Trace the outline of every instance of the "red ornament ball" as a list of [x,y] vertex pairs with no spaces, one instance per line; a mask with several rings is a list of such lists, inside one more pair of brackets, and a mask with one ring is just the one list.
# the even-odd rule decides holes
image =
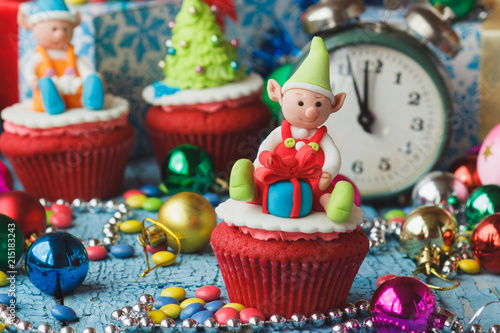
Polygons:
[[27,238],[34,233],[44,233],[46,229],[46,214],[44,208],[34,196],[26,192],[20,191],[9,191],[11,192],[4,193],[0,195],[0,211],[3,214],[8,216],[16,221],[20,227],[25,237]]
[[467,186],[470,193],[471,193],[476,189],[482,186],[477,170],[477,155],[467,155],[460,158],[454,162],[450,168],[450,172],[454,174],[454,176]]
[[482,267],[492,273],[500,274],[500,213],[496,213],[482,219],[475,227],[471,236],[471,247],[474,255],[479,261]]

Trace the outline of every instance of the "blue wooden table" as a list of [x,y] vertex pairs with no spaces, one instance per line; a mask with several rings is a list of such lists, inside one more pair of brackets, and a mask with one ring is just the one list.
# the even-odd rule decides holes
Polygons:
[[[147,293],[157,297],[164,288],[172,286],[179,286],[187,290],[187,297],[194,297],[195,290],[204,285],[211,284],[219,286],[222,290],[222,299],[228,301],[224,283],[215,258],[209,246],[197,254],[181,254],[174,266],[162,267],[152,272],[146,277],[135,282],[146,267],[145,257],[141,247],[136,240],[136,235],[122,235],[118,242],[134,245],[136,253],[132,259],[116,259],[111,256],[106,260],[98,262],[90,262],[89,272],[83,284],[73,292],[62,300],[64,304],[73,308],[79,317],[79,321],[69,324],[78,332],[82,332],[85,327],[93,327],[102,333],[107,324],[121,324],[111,319],[111,313],[116,309],[135,304],[141,294]],[[462,322],[469,320],[478,308],[491,301],[500,300],[500,276],[484,272],[477,275],[458,275],[462,286],[450,291],[437,291],[436,295],[440,306],[447,308],[454,312]],[[347,301],[354,303],[362,299],[369,300],[376,288],[376,279],[385,274],[391,274],[411,276],[416,265],[402,252],[397,249],[398,243],[392,239],[387,249],[375,255],[368,254],[355,280]],[[58,330],[64,325],[54,319],[50,313],[51,309],[58,301],[51,297],[43,294],[31,284],[26,275],[20,271],[16,279],[17,316],[23,320],[28,320],[36,327],[42,323],[48,323]],[[126,172],[126,189],[137,188],[145,184],[159,184],[160,180],[159,172],[153,158],[130,162]],[[102,238],[101,232],[102,226],[111,215],[107,213],[92,214],[84,213],[76,216],[73,227],[67,231],[86,241],[91,238]],[[485,311],[480,323],[486,330],[494,323],[500,323],[500,305],[494,305]],[[156,218],[156,214],[136,209],[134,218],[140,220],[146,217]],[[332,330],[327,327],[314,330],[328,332]],[[7,293],[7,287],[2,287],[0,293]]]

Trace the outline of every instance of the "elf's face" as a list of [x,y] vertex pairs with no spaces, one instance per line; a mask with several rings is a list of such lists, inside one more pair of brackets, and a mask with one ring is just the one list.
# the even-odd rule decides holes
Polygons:
[[33,31],[36,41],[42,46],[47,49],[53,49],[64,50],[70,43],[73,37],[73,31],[75,27],[75,24],[62,20],[49,20],[38,23],[33,26]]
[[304,89],[295,88],[287,91],[283,94],[281,105],[283,114],[286,120],[292,125],[299,128],[310,129],[316,128],[324,124],[332,112],[336,111],[329,98],[323,95]]

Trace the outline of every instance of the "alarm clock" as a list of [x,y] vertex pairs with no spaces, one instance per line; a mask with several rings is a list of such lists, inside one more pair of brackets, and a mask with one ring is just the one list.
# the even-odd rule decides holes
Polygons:
[[[302,17],[302,24],[305,32],[322,37],[330,53],[330,76],[333,93],[346,92],[347,98],[343,108],[325,122],[329,132],[341,152],[342,164],[340,173],[353,180],[365,200],[392,198],[408,190],[422,177],[435,167],[446,148],[453,104],[444,67],[426,43],[431,42],[440,50],[452,58],[460,49],[460,40],[449,24],[454,15],[447,7],[444,14],[429,6],[417,5],[410,8],[406,16],[409,30],[402,30],[383,21],[374,23],[362,23],[357,18],[364,10],[363,2],[350,0],[323,0],[306,10]],[[387,1],[390,10],[399,8],[398,0]],[[301,54],[294,67],[298,67],[307,54]]]

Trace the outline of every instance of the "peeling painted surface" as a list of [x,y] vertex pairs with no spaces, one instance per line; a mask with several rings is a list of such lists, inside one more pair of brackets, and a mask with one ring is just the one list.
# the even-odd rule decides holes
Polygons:
[[[188,297],[194,297],[194,291],[202,285],[215,284],[222,289],[222,299],[228,301],[224,283],[210,247],[206,248],[198,254],[182,254],[173,266],[161,267],[139,281],[135,282],[146,267],[144,254],[136,239],[136,235],[121,235],[118,241],[135,246],[136,253],[133,258],[123,259],[110,258],[99,262],[91,262],[89,272],[83,284],[73,292],[64,298],[64,304],[73,308],[79,317],[78,321],[69,325],[79,332],[88,327],[94,327],[101,333],[105,326],[114,322],[110,316],[113,310],[134,304],[143,292],[158,297],[162,289],[171,286],[179,286],[186,289]],[[456,313],[460,321],[468,320],[479,308],[490,301],[499,300],[500,284],[500,277],[484,272],[478,275],[458,275],[462,286],[450,291],[437,291],[436,295],[440,306],[447,308]],[[347,301],[354,303],[362,299],[370,300],[375,288],[377,278],[385,274],[412,275],[415,265],[406,255],[396,249],[399,244],[394,240],[389,240],[387,249],[375,255],[368,255],[357,276]],[[44,295],[30,283],[26,275],[19,273],[16,286],[18,305],[17,315],[22,319],[31,321],[35,327],[45,322],[51,324],[57,331],[62,325],[50,315],[50,310],[57,302],[52,297]],[[67,230],[86,241],[91,238],[102,238],[101,228],[111,213],[89,214],[79,214],[74,221],[74,227]],[[132,162],[127,171],[127,189],[150,183],[159,183],[159,173],[152,158],[144,162]],[[487,330],[493,323],[500,323],[500,305],[493,305],[484,312],[480,324]],[[156,218],[156,214],[138,211],[135,217],[140,220],[146,217]],[[0,293],[6,293],[7,289],[2,287]],[[324,328],[318,330],[326,332],[331,330]]]

